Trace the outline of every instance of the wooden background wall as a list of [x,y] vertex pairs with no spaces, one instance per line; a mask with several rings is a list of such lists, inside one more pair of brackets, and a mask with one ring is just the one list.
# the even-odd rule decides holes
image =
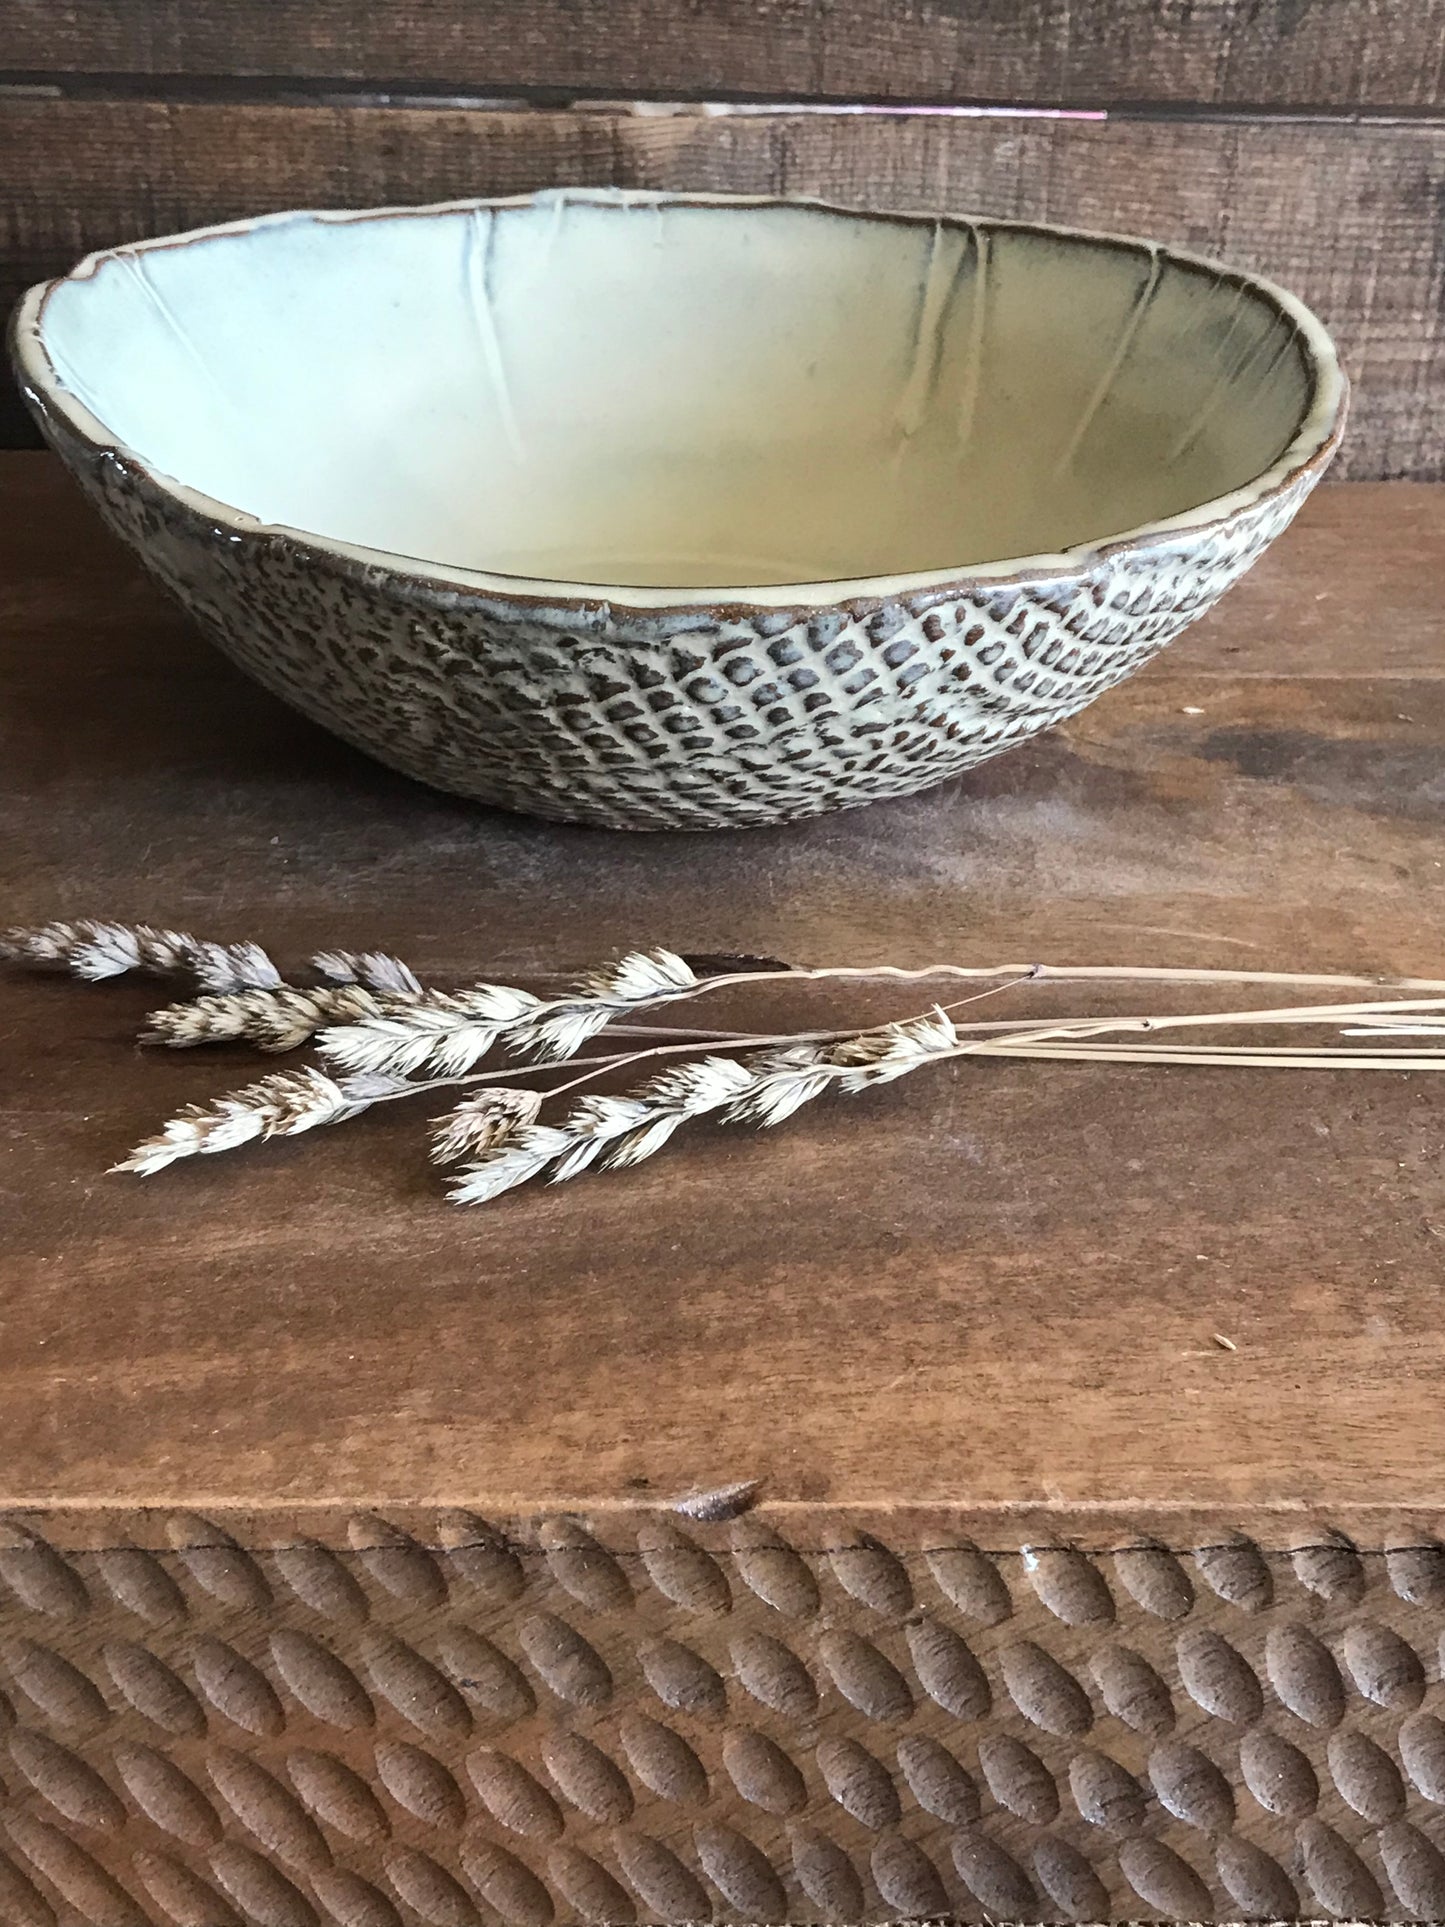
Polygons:
[[[97,246],[277,207],[416,201],[574,182],[779,192],[891,207],[937,207],[1121,228],[1177,241],[1271,273],[1309,301],[1336,330],[1357,387],[1352,433],[1337,475],[1445,478],[1445,0],[0,0],[0,301]],[[0,394],[0,443],[32,439],[16,396]]]

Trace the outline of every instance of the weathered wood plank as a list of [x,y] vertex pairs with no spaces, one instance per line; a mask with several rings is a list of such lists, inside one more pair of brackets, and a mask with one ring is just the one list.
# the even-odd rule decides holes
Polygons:
[[178,6],[162,0],[8,0],[0,49],[0,65],[38,73],[100,72],[144,76],[277,76],[504,90],[536,88],[625,97],[903,98],[1016,102],[1175,102],[1419,107],[1441,103],[1445,0],[1369,8],[1360,0],[1204,0],[1162,6],[1158,0],[851,0],[619,0],[580,7],[571,0],[402,0],[358,9],[350,0],[226,0],[206,6]]
[[[294,1143],[199,1160],[146,1182],[103,1175],[113,1156],[182,1102],[252,1074],[222,1054],[136,1052],[130,1036],[163,989],[4,976],[0,994],[0,1711],[7,1723],[0,1909],[6,1923],[698,1921],[1442,1919],[1441,1726],[1429,1708],[1444,1626],[1441,1494],[1445,1176],[1435,1079],[1042,1065],[955,1066],[818,1106],[771,1134],[691,1128],[654,1162],[462,1213],[444,1202],[403,1106]],[[271,940],[289,965],[323,942],[395,946],[427,974],[550,975],[642,941],[860,963],[1002,956],[1440,972],[1445,662],[1439,646],[1445,488],[1327,489],[1216,613],[1072,723],[927,796],[780,830],[632,838],[508,819],[405,784],[295,717],[200,644],[39,454],[0,456],[0,892],[4,919],[104,912]],[[820,1007],[780,984],[769,1009]]]
[[[1156,1522],[1177,1507],[1274,1534],[1282,1501],[1343,1525],[1438,1504],[1445,1204],[1438,1097],[1429,1079],[1026,1065],[932,1074],[818,1108],[774,1134],[698,1130],[638,1171],[525,1193],[467,1217],[443,1201],[402,1107],[295,1144],[203,1160],[143,1183],[104,1176],[107,1163],[178,1104],[250,1074],[217,1055],[136,1053],[128,1040],[157,991],[8,977],[0,987],[0,1411],[4,1411],[3,1498],[58,1505],[319,1502],[343,1494],[414,1500],[601,1503],[762,1475],[771,1499],[863,1507],[954,1502]],[[1440,849],[1445,698],[1435,602],[1445,546],[1445,489],[1331,489],[1211,618],[1073,723],[929,795],[778,831],[639,838],[553,828],[480,810],[397,779],[288,712],[202,646],[73,500],[44,456],[10,455],[0,471],[0,892],[8,920],[100,913],[270,940],[293,962],[326,943],[392,946],[432,975],[562,973],[639,942],[847,963],[1043,958],[1439,973],[1445,918]]]
[[[0,105],[0,298],[11,301],[30,280],[62,270],[87,248],[288,205],[372,205],[527,189],[541,184],[594,183],[811,195],[882,207],[940,207],[1144,232],[1268,272],[1308,300],[1336,331],[1357,389],[1341,476],[1434,478],[1445,475],[1445,319],[1439,295],[1445,270],[1445,127],[1149,121],[1089,123],[794,114],[646,117],[606,112],[501,112],[440,109],[50,102],[12,99]],[[22,433],[13,397],[5,439]]]

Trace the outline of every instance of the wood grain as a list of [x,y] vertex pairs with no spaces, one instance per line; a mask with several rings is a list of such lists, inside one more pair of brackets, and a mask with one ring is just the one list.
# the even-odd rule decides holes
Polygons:
[[[0,985],[0,1402],[4,1499],[100,1523],[105,1506],[473,1505],[505,1516],[553,1506],[613,1507],[756,1478],[768,1503],[885,1525],[901,1505],[1002,1546],[1046,1534],[1245,1529],[1272,1545],[1321,1520],[1376,1543],[1438,1509],[1445,1205],[1438,1095],[1427,1079],[1020,1066],[917,1078],[762,1135],[699,1131],[632,1175],[589,1179],[464,1215],[442,1202],[410,1121],[393,1109],[308,1141],[207,1161],[144,1184],[102,1175],[108,1162],[180,1102],[241,1081],[229,1059],[136,1053],[129,1042],[155,991],[19,977]],[[999,957],[1439,972],[1445,914],[1440,858],[1445,682],[1437,635],[1445,492],[1404,486],[1332,489],[1209,620],[1072,724],[930,795],[788,830],[642,838],[543,828],[410,787],[291,715],[202,647],[75,503],[47,457],[9,455],[0,470],[0,897],[12,919],[99,913],[269,940],[290,961],[326,943],[393,946],[436,977],[481,971],[536,980],[638,943],[852,962]]]
[[[0,299],[11,301],[31,280],[63,270],[88,248],[290,205],[372,205],[524,190],[543,184],[592,183],[810,195],[877,207],[934,207],[1143,232],[1270,273],[1310,302],[1336,332],[1357,390],[1340,472],[1352,478],[1445,476],[1445,319],[1438,296],[1445,265],[1445,128],[1371,125],[973,122],[817,115],[649,118],[608,113],[510,113],[433,109],[65,103],[13,99],[0,103]],[[10,394],[9,440],[21,434],[18,405]]]
[[348,0],[231,0],[190,8],[150,0],[8,0],[0,49],[3,66],[39,74],[103,73],[152,77],[250,76],[424,84],[446,91],[538,89],[596,96],[809,99],[820,97],[996,101],[1213,103],[1425,107],[1441,103],[1445,8],[1438,0],[1367,9],[1355,0],[1194,0],[1188,5],[1131,0],[918,0],[904,7],[878,0],[613,0],[604,7],[567,0],[393,0],[359,9]]

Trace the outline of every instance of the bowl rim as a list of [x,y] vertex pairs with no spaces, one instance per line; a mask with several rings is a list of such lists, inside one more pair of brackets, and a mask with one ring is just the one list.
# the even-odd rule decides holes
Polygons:
[[[47,431],[57,416],[94,457],[108,459],[213,525],[231,540],[280,540],[347,568],[422,583],[439,592],[548,607],[584,605],[624,615],[835,608],[849,603],[875,608],[904,596],[957,593],[972,583],[999,588],[1088,573],[1120,552],[1196,539],[1291,488],[1306,472],[1322,473],[1340,443],[1350,386],[1325,324],[1297,297],[1268,278],[1173,245],[1130,234],[1036,221],[947,212],[851,207],[820,198],[563,186],[516,194],[355,209],[293,208],[91,251],[67,272],[29,287],[16,306],[10,326],[10,354],[27,401]],[[1239,487],[1184,511],[1060,550],[915,572],[797,583],[682,587],[570,582],[468,568],[356,543],[290,524],[263,521],[166,473],[117,436],[63,381],[43,339],[45,306],[61,286],[95,279],[108,261],[292,223],[345,224],[570,202],[612,207],[674,205],[734,210],[786,207],[849,220],[939,228],[1023,232],[1164,258],[1255,294],[1294,326],[1312,385],[1295,434],[1271,465]]]

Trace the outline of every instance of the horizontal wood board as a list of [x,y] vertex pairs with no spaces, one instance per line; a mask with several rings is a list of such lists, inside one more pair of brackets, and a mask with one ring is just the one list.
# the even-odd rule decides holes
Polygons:
[[[1335,332],[1356,387],[1352,421],[1337,472],[1342,478],[1437,478],[1445,472],[1445,128],[1259,123],[979,123],[944,119],[795,115],[656,118],[613,113],[489,112],[441,109],[45,102],[0,100],[0,300],[11,302],[30,281],[64,270],[87,249],[293,205],[370,206],[579,183],[814,196],[881,208],[937,208],[1145,233],[1269,273],[1311,303]],[[29,435],[12,389],[0,437],[12,442]]]
[[1359,0],[925,0],[612,0],[606,5],[578,5],[572,0],[397,0],[360,8],[348,0],[225,0],[197,7],[145,0],[9,0],[0,23],[0,67],[41,75],[104,74],[150,78],[245,76],[419,84],[440,88],[665,97],[863,98],[1098,103],[1156,101],[1216,104],[1428,108],[1442,103],[1445,7],[1440,0],[1369,6]]
[[[148,1183],[104,1175],[109,1162],[181,1103],[245,1081],[249,1062],[135,1051],[131,1039],[156,990],[9,976],[0,985],[0,1499],[49,1511],[110,1543],[105,1508],[470,1505],[509,1516],[547,1506],[624,1507],[755,1478],[768,1504],[861,1521],[932,1508],[1002,1546],[1063,1528],[1101,1546],[1121,1533],[1244,1530],[1277,1544],[1324,1520],[1368,1539],[1438,1515],[1445,1213],[1439,1093],[1427,1078],[1026,1066],[918,1076],[865,1098],[819,1106],[772,1135],[698,1129],[638,1171],[524,1193],[468,1215],[447,1204],[400,1107],[290,1145],[196,1162]],[[927,796],[779,831],[637,837],[553,829],[424,792],[297,719],[207,650],[100,531],[46,456],[11,454],[0,465],[0,894],[7,920],[99,913],[270,941],[290,963],[326,944],[394,947],[426,973],[551,979],[639,943],[852,963],[1004,958],[1439,973],[1445,922],[1441,842],[1445,685],[1439,618],[1445,492],[1402,485],[1325,490],[1238,591],[1151,667],[1064,727]],[[821,1000],[789,992],[789,1007],[815,1021]]]

